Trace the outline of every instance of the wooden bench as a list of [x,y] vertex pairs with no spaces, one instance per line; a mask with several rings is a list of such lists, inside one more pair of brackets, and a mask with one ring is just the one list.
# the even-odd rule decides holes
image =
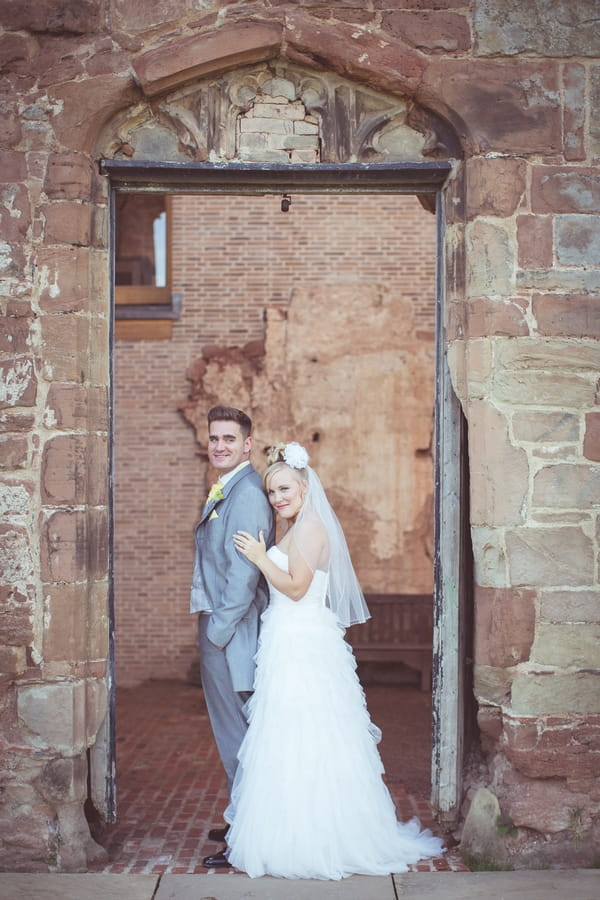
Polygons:
[[352,646],[358,662],[401,663],[420,672],[420,688],[424,691],[431,691],[432,655],[432,596],[424,594],[369,594],[365,596],[372,617],[364,624],[352,626],[346,633],[346,639]]

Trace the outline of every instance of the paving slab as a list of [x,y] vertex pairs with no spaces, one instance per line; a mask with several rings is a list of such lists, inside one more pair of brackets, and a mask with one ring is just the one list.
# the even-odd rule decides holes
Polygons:
[[397,900],[391,877],[354,876],[338,881],[276,879],[268,876],[254,879],[237,873],[227,874],[163,875],[154,900]]
[[411,873],[393,876],[398,900],[427,900],[432,897],[447,900],[554,900],[600,900],[600,870],[588,869],[574,870],[521,870],[509,872],[491,872]]
[[0,875],[0,900],[152,900],[158,880],[158,875],[78,874],[43,874],[11,873]]

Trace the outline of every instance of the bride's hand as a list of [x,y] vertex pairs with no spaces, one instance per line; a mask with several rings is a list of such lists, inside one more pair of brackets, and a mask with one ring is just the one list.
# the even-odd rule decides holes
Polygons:
[[244,555],[248,559],[256,565],[266,554],[266,545],[262,530],[259,533],[259,538],[257,541],[250,533],[243,531],[238,531],[233,538],[236,549]]

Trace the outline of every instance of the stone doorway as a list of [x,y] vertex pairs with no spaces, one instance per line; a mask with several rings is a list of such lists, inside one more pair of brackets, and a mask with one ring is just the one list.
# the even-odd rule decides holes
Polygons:
[[[448,687],[450,677],[457,679],[459,677],[457,671],[450,668],[451,676],[447,667],[443,666],[443,650],[444,640],[448,640],[447,632],[448,628],[447,621],[448,616],[443,600],[443,592],[437,584],[436,588],[437,592],[436,602],[439,610],[443,611],[438,623],[436,641],[437,665],[434,669],[434,683],[436,687],[438,700],[443,696],[445,700],[445,707],[438,702],[434,716],[434,731],[437,735],[433,762],[434,768],[434,779],[448,762],[448,752],[452,763],[456,765],[460,758],[460,749],[453,740],[452,736],[448,737],[447,733],[447,724],[449,720],[452,726],[457,721],[454,712],[448,712],[447,694],[454,698],[460,698],[460,691],[456,691],[456,683],[450,691]],[[447,446],[446,453],[453,458],[457,448],[460,452],[460,423],[458,423],[458,433],[456,428],[457,420],[453,420],[452,415],[456,416],[455,408],[445,422],[438,421],[435,442],[439,444],[440,436]],[[430,374],[432,378],[437,367],[438,373],[436,387],[439,397],[442,390],[448,391],[449,385],[442,372],[440,377],[440,365],[439,358],[436,364],[432,353]],[[455,477],[455,473],[449,471],[447,466],[442,465],[442,456],[438,453],[436,457],[436,461],[438,468],[438,474],[436,478],[436,485],[440,485],[440,465],[443,469],[442,480]],[[263,184],[261,193],[265,195],[271,195],[271,200],[279,204],[280,198],[280,187],[275,183],[276,197],[272,196],[270,191]],[[438,543],[444,532],[444,522],[440,521],[436,533]],[[400,193],[408,193],[407,186],[402,177],[405,173],[401,171],[399,177],[403,189]],[[119,174],[112,170],[111,176],[118,191]],[[390,191],[390,186],[387,180],[390,174],[388,170],[384,186],[386,196]],[[445,509],[444,515],[452,517],[455,510],[448,511],[442,503],[442,509]],[[202,489],[199,483],[194,482],[191,487],[198,490],[202,495]],[[453,631],[456,623],[452,623],[449,632],[450,640],[453,640]],[[130,179],[135,167],[128,167],[127,178]],[[153,354],[154,362],[162,356],[159,348],[157,353]],[[190,650],[190,644],[195,641],[190,630],[190,641],[186,649]],[[429,335],[431,348],[433,348],[433,335],[430,331]],[[141,370],[138,374],[143,383],[145,377]],[[439,290],[436,304],[439,311],[440,305]],[[454,559],[456,555],[450,546],[450,556]],[[440,220],[438,215],[437,231],[439,238]],[[442,179],[445,173],[442,168],[438,177]],[[453,437],[453,444],[448,444],[449,435]],[[438,314],[437,319],[437,327],[440,328],[440,318]],[[156,190],[156,181],[152,181],[152,188]],[[435,240],[432,245],[432,253],[435,253]],[[438,340],[438,352],[443,343]],[[270,175],[276,179],[276,173],[271,172]],[[441,804],[437,802],[436,807],[439,811]],[[459,496],[455,490],[451,496]],[[437,560],[439,578],[439,554]],[[460,722],[454,726],[460,730]],[[435,791],[435,780],[434,783],[434,801],[436,796]],[[434,194],[430,186],[429,193]],[[421,209],[422,215],[431,215],[424,213]],[[149,173],[143,173],[146,178]],[[452,710],[452,700],[449,706]],[[106,167],[111,170],[110,164]],[[433,449],[430,445],[429,452]],[[449,584],[446,579],[445,585]],[[379,177],[384,174],[380,172]],[[438,285],[439,283],[439,272],[438,274]],[[453,538],[450,537],[450,544]],[[450,562],[451,567],[454,562]]]
[[[460,408],[451,386],[446,354],[448,342],[462,324],[451,314],[464,284],[461,226],[463,211],[460,143],[452,126],[439,114],[407,97],[379,92],[331,72],[316,72],[279,57],[257,62],[224,71],[218,60],[202,72],[173,73],[167,82],[155,81],[153,68],[141,76],[148,89],[146,98],[136,109],[126,108],[103,129],[100,170],[111,182],[110,207],[113,225],[118,198],[123,194],[277,196],[289,217],[289,198],[300,194],[339,197],[345,194],[414,195],[435,217],[438,262],[435,295],[435,359],[428,374],[435,373],[435,430],[428,448],[434,459],[433,696],[434,753],[432,763],[433,803],[441,818],[452,820],[459,810],[462,761],[464,651],[462,646],[463,598],[467,578],[461,549],[465,532],[465,483],[462,465],[464,444]],[[135,323],[116,321],[118,332],[144,325],[152,330],[161,326],[164,340],[172,334],[183,294],[175,291],[144,321]],[[194,353],[189,360],[197,376],[209,370],[211,362]],[[248,371],[240,360],[238,384],[248,387]],[[249,341],[250,369],[257,364],[255,342]],[[267,326],[267,335],[278,332],[274,315]],[[309,437],[319,449],[319,430],[315,428]],[[150,364],[161,366],[162,353],[155,353]],[[132,455],[130,472],[136,481],[135,459]],[[224,363],[212,357],[219,373]],[[276,405],[279,423],[284,404]],[[449,293],[447,310],[444,304],[446,285]],[[142,366],[136,376],[145,378]]]

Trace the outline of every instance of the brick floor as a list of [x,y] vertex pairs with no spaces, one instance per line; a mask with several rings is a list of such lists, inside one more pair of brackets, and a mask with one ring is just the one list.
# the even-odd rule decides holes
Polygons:
[[[207,873],[201,864],[202,858],[220,847],[207,840],[208,829],[221,823],[227,796],[225,779],[212,737],[201,688],[182,682],[148,682],[137,688],[119,690],[117,697],[117,788],[118,822],[113,825],[103,825],[91,818],[92,834],[108,851],[109,861],[95,867],[95,871],[110,873],[178,874]],[[413,688],[374,685],[365,687],[372,719],[384,730],[381,752],[386,769],[386,779],[402,820],[417,814],[423,824],[435,828],[428,800],[430,698]],[[466,867],[454,852],[441,858],[419,863],[413,871],[466,871]]]

